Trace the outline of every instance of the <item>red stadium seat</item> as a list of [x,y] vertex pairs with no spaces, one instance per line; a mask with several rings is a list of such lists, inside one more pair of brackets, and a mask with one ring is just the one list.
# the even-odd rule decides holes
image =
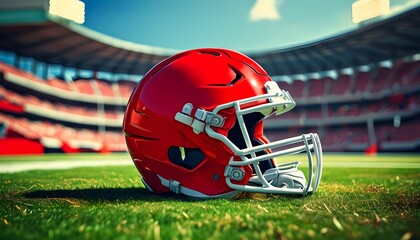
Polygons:
[[377,69],[376,76],[371,82],[372,85],[370,89],[371,92],[379,92],[388,88],[390,84],[390,82],[393,76],[393,69],[383,67]]
[[127,81],[120,81],[118,84],[119,93],[121,97],[125,98],[129,98],[130,96],[137,84],[133,82]]
[[74,83],[79,91],[79,92],[92,95],[95,95],[95,93],[89,81],[90,80],[78,79],[80,80],[75,80]]
[[58,88],[64,90],[69,91],[73,91],[73,90],[69,84],[66,81],[55,78],[51,78],[47,80],[47,82],[50,86]]
[[346,75],[342,74],[344,75],[340,75],[337,80],[333,81],[331,86],[330,95],[336,96],[334,95],[337,95],[338,96],[346,94],[347,91],[349,91],[350,87],[351,76],[350,75]]
[[101,95],[105,96],[109,96],[111,97],[115,96],[114,91],[112,87],[112,84],[101,80],[91,80],[92,85],[93,84],[96,84]]
[[295,98],[295,99],[304,97],[304,92],[306,84],[305,83],[303,80],[293,80],[290,87],[290,91],[289,91],[292,97]]
[[319,97],[324,95],[326,82],[327,82],[327,78],[323,78],[319,79],[312,79],[308,80],[307,85],[308,83],[308,90],[307,88],[308,93],[308,97]]
[[365,91],[371,80],[371,74],[368,72],[357,72],[356,75],[355,81],[355,85],[352,91],[354,93],[361,93]]

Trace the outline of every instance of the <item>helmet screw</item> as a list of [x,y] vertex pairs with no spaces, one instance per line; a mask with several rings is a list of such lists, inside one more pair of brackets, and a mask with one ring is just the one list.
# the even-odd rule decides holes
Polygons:
[[219,179],[219,176],[216,172],[215,174],[213,174],[212,178],[215,182],[216,181]]
[[233,168],[231,174],[230,172],[230,177],[234,180],[235,180],[239,181],[243,179],[245,175],[245,171],[243,169],[239,168]]

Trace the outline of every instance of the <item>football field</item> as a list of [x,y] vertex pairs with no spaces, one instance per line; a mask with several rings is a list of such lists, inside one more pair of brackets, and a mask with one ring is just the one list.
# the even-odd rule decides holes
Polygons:
[[[420,238],[420,155],[393,154],[373,156],[367,156],[360,154],[325,154],[325,165],[320,186],[316,194],[304,198],[258,194],[242,194],[234,199],[200,200],[169,194],[159,196],[147,192],[141,182],[138,173],[127,154],[79,154],[71,155],[52,154],[42,156],[8,157],[0,156],[0,239],[416,239]],[[277,159],[286,163],[289,159]]]

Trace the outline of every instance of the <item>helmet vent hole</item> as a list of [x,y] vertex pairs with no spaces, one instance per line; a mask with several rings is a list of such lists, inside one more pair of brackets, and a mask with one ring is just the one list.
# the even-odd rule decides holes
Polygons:
[[198,148],[187,148],[176,146],[171,146],[168,150],[168,157],[171,162],[186,169],[191,170],[198,166],[205,158],[205,156],[203,152]]
[[235,73],[235,77],[228,85],[228,86],[232,86],[242,78],[242,74],[235,68],[233,66],[229,65],[229,66]]
[[214,51],[202,51],[199,53],[203,54],[207,54],[215,56],[219,56],[218,57],[222,55],[218,52]]

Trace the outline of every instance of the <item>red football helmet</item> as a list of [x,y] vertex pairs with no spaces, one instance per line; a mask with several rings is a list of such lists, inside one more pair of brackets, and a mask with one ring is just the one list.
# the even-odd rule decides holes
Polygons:
[[[318,135],[313,133],[286,139],[269,142],[263,133],[263,120],[274,114],[278,115],[288,111],[294,107],[295,103],[289,93],[279,88],[276,82],[272,81],[263,68],[245,55],[226,49],[212,49],[208,48],[185,51],[168,58],[158,64],[145,75],[132,94],[125,113],[123,128],[128,149],[147,189],[155,193],[172,191],[176,193],[201,198],[231,197],[241,191],[280,194],[300,194],[305,195],[316,190],[322,176],[322,150]],[[306,176],[297,168],[298,162],[276,165],[274,158],[284,155],[306,152],[309,170]]]

